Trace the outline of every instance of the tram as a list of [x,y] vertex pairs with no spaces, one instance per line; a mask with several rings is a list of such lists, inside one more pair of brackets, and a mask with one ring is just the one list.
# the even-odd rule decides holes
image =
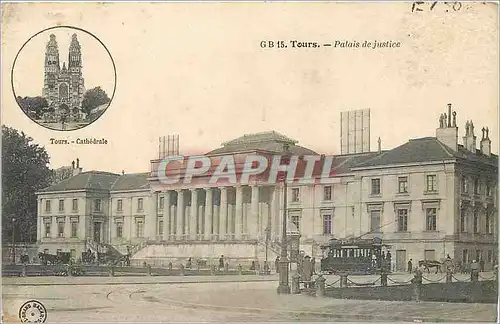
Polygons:
[[379,273],[383,270],[389,272],[391,263],[390,246],[382,243],[380,238],[376,237],[373,239],[360,239],[344,240],[332,239],[326,244],[321,246],[323,253],[323,257],[321,261],[321,271],[331,274],[336,273],[365,274],[375,274]]

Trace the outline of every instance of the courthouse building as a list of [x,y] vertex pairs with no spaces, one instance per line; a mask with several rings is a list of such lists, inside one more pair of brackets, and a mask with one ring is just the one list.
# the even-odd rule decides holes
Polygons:
[[[403,270],[408,260],[439,260],[448,256],[466,263],[475,258],[484,260],[487,268],[495,262],[497,254],[498,188],[498,156],[491,153],[491,142],[487,129],[482,129],[482,136],[478,143],[472,122],[467,122],[462,144],[458,143],[456,116],[449,107],[448,114],[440,117],[435,136],[413,139],[391,150],[368,152],[333,156],[331,183],[289,184],[287,194],[288,230],[300,232],[300,249],[313,256],[321,257],[320,245],[332,238],[368,238],[377,236],[391,246],[394,269]],[[160,160],[152,160],[150,173],[120,174],[97,171],[82,172],[78,164],[74,170],[75,176],[38,192],[38,240],[41,251],[54,253],[58,250],[71,252],[77,257],[86,249],[115,250],[125,254],[128,246],[134,263],[164,264],[183,261],[190,257],[216,260],[221,254],[230,262],[247,264],[255,260],[262,262],[267,258],[273,261],[278,252],[282,229],[283,205],[283,184],[256,180],[247,185],[231,184],[213,184],[196,177],[188,185],[181,181],[170,186],[159,181],[157,170]],[[215,164],[223,156],[232,155],[238,161],[251,154],[269,156],[283,153],[286,146],[288,154],[324,156],[298,145],[296,141],[276,132],[266,132],[243,136],[225,143],[219,148],[205,154]]]

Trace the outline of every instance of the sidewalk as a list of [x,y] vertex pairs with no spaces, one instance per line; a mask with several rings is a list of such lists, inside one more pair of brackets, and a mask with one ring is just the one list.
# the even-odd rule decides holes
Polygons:
[[[370,321],[401,321],[450,322],[478,322],[483,321],[494,322],[496,318],[496,305],[492,304],[439,303],[427,302],[402,302],[355,300],[324,298],[319,298],[301,295],[278,295],[276,291],[277,284],[269,283],[257,283],[253,289],[241,289],[237,286],[223,290],[218,290],[216,294],[211,294],[209,287],[200,286],[197,294],[178,292],[174,295],[155,295],[163,302],[187,308],[206,309],[217,311],[229,311],[247,313],[268,313],[271,318],[276,318],[293,316],[298,318],[302,321],[318,319]],[[146,294],[143,298],[151,298],[155,297],[151,291],[150,295]]]
[[175,284],[186,283],[239,282],[253,282],[278,281],[277,275],[273,274],[268,276],[250,275],[225,275],[209,276],[128,276],[106,277],[92,277],[88,276],[76,277],[44,277],[40,276],[36,277],[8,277],[2,278],[2,285],[7,286],[44,286],[67,285],[121,285],[132,284],[136,285],[141,284]]

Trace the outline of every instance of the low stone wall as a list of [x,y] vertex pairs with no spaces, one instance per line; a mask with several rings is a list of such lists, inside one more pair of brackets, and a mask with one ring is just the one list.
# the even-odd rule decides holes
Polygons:
[[[72,265],[72,275],[77,276],[167,276],[207,276],[212,275],[216,276],[221,275],[253,275],[260,274],[255,271],[246,270],[242,268],[218,270],[213,268],[209,269],[184,269],[183,267],[170,269],[166,268],[142,267],[117,267],[90,265]],[[2,267],[2,276],[6,277],[35,276],[68,276],[69,265],[8,265],[4,264]]]
[[[496,281],[490,280],[489,281],[467,282],[437,283],[423,284],[421,290],[420,301],[426,301],[455,302],[478,303],[496,303],[498,296],[498,286]],[[409,301],[414,299],[414,288],[412,284],[406,285],[381,286],[371,287],[357,287],[333,288],[325,290],[325,296],[334,298],[345,299],[377,300],[400,301]]]

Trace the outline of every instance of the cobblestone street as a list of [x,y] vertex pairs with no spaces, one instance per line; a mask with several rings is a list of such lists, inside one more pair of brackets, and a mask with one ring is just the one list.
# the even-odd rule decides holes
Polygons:
[[[301,321],[399,321],[450,322],[477,321],[494,322],[496,317],[496,305],[490,304],[430,303],[345,300],[311,297],[300,295],[276,295],[277,281],[246,282],[242,281],[256,278],[226,278],[226,280],[240,280],[240,282],[222,282],[223,278],[200,277],[196,278],[180,277],[144,277],[110,278],[93,278],[89,277],[73,278],[53,278],[23,278],[22,286],[19,278],[4,278],[3,303],[4,314],[16,316],[20,306],[29,299],[37,299],[44,304],[48,312],[48,321],[67,322],[112,322],[125,321],[129,322],[144,321],[157,322],[161,321],[190,322],[208,321],[215,322]],[[371,277],[357,277],[356,282],[363,280],[371,280]],[[43,285],[31,285],[27,281],[34,283],[43,279]],[[50,281],[63,283],[55,286],[50,285]]]

